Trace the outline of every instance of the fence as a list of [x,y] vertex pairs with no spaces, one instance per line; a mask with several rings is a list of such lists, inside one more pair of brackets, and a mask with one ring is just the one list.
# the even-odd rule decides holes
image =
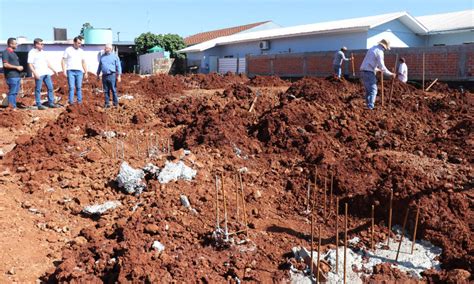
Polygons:
[[[466,45],[405,48],[395,48],[389,51],[385,52],[385,64],[390,69],[394,68],[396,55],[405,58],[408,68],[409,80],[422,80],[423,74],[423,65],[425,66],[424,71],[426,80],[432,80],[436,78],[446,81],[474,81],[474,45],[467,44]],[[270,55],[251,55],[246,58],[248,76],[263,75],[275,75],[283,77],[294,77],[313,76],[324,77],[332,74],[332,63],[335,51],[328,52],[317,52]],[[353,53],[354,57],[355,75],[358,76],[358,71],[366,53],[366,49],[350,51],[345,55],[349,56]],[[352,75],[352,66],[350,62],[346,62],[344,70],[345,74]]]

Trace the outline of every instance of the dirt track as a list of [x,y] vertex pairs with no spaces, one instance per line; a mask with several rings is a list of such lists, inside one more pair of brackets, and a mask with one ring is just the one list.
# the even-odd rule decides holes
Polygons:
[[[133,100],[122,100],[119,108],[104,112],[99,85],[92,77],[84,89],[84,106],[41,112],[0,110],[2,125],[2,147],[8,150],[15,146],[2,160],[0,172],[10,171],[0,177],[2,188],[0,199],[6,219],[2,217],[1,250],[8,253],[0,254],[2,281],[33,281],[39,277],[53,281],[102,281],[221,282],[226,278],[265,282],[287,280],[291,248],[297,245],[308,246],[309,223],[305,210],[307,180],[314,181],[316,166],[319,186],[315,198],[318,210],[318,221],[323,224],[323,248],[334,247],[335,217],[323,218],[323,182],[334,174],[334,198],[326,200],[326,207],[334,212],[335,197],[349,204],[350,237],[359,236],[366,245],[369,241],[370,205],[376,204],[377,241],[386,238],[387,206],[391,187],[394,191],[394,224],[400,224],[407,206],[415,213],[417,203],[422,207],[418,236],[444,248],[441,258],[443,272],[426,272],[426,280],[462,280],[462,270],[472,271],[474,258],[472,233],[473,175],[472,93],[460,93],[442,86],[427,94],[408,86],[396,84],[391,106],[381,107],[379,96],[375,111],[365,110],[361,84],[320,79],[303,79],[291,85],[277,78],[257,78],[251,81],[241,76],[196,75],[191,77],[154,76],[147,79],[125,74],[119,92],[135,96]],[[99,134],[108,130],[118,131],[124,144],[125,160],[137,168],[150,161],[161,167],[168,157],[164,154],[152,159],[145,156],[145,149],[154,143],[163,147],[170,138],[175,157],[181,148],[192,150],[192,156],[184,160],[198,171],[197,178],[191,182],[180,181],[160,186],[157,180],[147,180],[147,191],[137,197],[123,193],[114,182],[121,160],[115,157],[116,139],[106,139]],[[224,248],[216,247],[211,237],[215,225],[214,174],[223,172],[227,186],[232,230],[242,228],[235,218],[235,171],[243,167],[249,168],[243,176],[251,241],[247,244]],[[124,205],[98,219],[90,219],[80,213],[85,205],[118,199]],[[373,280],[401,280],[408,276],[383,266]],[[193,214],[180,203],[180,194],[186,194],[198,214]],[[165,245],[165,251],[159,254],[150,247],[156,239]],[[248,111],[258,91],[260,93],[252,113]],[[58,77],[56,83],[64,90],[65,80]],[[413,232],[413,212],[407,230]],[[36,250],[30,258],[24,251]],[[38,263],[34,270],[27,269]]]

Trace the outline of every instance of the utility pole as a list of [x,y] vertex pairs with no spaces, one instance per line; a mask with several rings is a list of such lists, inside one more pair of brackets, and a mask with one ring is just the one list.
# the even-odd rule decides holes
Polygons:
[[120,40],[120,36],[119,38],[120,32],[117,32],[117,40],[119,43]]

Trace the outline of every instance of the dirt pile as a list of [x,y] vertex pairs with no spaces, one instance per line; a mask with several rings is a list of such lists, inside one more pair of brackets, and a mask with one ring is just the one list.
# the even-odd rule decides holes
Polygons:
[[216,73],[211,73],[209,74],[194,74],[188,75],[184,77],[181,77],[184,83],[188,89],[207,89],[205,90],[214,89],[222,89],[232,84],[237,83],[244,83],[249,79],[244,75],[236,75],[231,73],[227,73],[223,75]]
[[288,86],[291,84],[290,83],[286,81],[281,79],[280,77],[274,76],[257,76],[253,78],[247,83],[249,86],[258,87],[273,87]]
[[[215,74],[202,77],[225,90],[200,94],[193,90],[188,94],[182,77],[154,76],[123,83],[137,89],[135,99],[110,114],[119,124],[109,121],[108,127],[134,140],[125,147],[125,159],[138,168],[151,161],[162,167],[167,158],[174,159],[181,154],[162,155],[153,159],[144,155],[150,142],[142,136],[154,132],[161,137],[172,137],[173,150],[189,149],[192,153],[186,162],[198,171],[197,179],[190,182],[178,181],[164,186],[151,179],[146,179],[147,189],[141,196],[124,195],[113,182],[120,161],[108,155],[115,146],[113,142],[102,152],[91,146],[102,143],[97,134],[106,128],[105,115],[95,107],[101,101],[93,100],[82,108],[70,108],[35,137],[23,139],[6,158],[33,194],[44,184],[65,183],[74,175],[100,186],[72,185],[71,189],[82,188],[84,192],[77,191],[76,207],[92,201],[119,200],[122,206],[96,220],[96,226],[83,229],[78,237],[64,248],[62,262],[44,277],[52,281],[160,282],[200,280],[206,282],[239,281],[278,282],[287,281],[291,248],[297,244],[308,245],[309,227],[306,205],[307,183],[317,177],[316,216],[322,223],[323,247],[328,248],[334,245],[335,217],[324,218],[323,190],[334,173],[333,200],[325,204],[334,211],[336,197],[340,199],[339,218],[345,201],[349,204],[349,238],[357,236],[367,245],[369,240],[367,233],[371,205],[376,204],[377,241],[386,239],[387,206],[392,189],[394,194],[394,224],[401,224],[406,208],[411,209],[407,232],[413,232],[416,205],[421,207],[418,236],[442,247],[442,272],[427,272],[427,280],[461,277],[452,271],[463,269],[472,274],[473,255],[472,231],[470,224],[473,171],[472,166],[472,95],[451,91],[447,93],[423,93],[410,86],[394,83],[394,94],[389,107],[390,84],[385,86],[384,108],[379,95],[374,112],[366,109],[361,84],[309,78],[296,81],[287,90],[250,87],[242,82],[222,83],[224,76]],[[243,227],[236,218],[235,169],[244,168],[245,199],[249,221],[250,243],[218,247],[212,237],[215,226],[215,174],[223,170],[228,193],[229,220],[232,231]],[[408,276],[386,265],[379,265],[370,281],[406,281]],[[181,205],[180,195],[188,196],[195,213]],[[151,247],[156,240],[165,246],[164,252]],[[65,212],[77,214],[77,208],[67,208]],[[151,96],[157,104],[144,104]],[[178,90],[183,93],[178,97],[169,97]],[[248,111],[255,101],[254,111]]]

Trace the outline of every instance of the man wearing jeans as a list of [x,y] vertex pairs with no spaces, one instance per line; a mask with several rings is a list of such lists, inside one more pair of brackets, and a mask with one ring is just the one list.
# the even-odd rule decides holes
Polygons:
[[35,79],[35,99],[38,110],[42,110],[47,109],[41,105],[41,92],[43,81],[47,87],[47,91],[48,105],[50,108],[54,108],[58,107],[54,103],[53,90],[53,86],[51,78],[52,73],[57,75],[57,73],[51,66],[49,62],[43,49],[43,40],[37,37],[34,41],[34,48],[29,51],[28,56],[28,64],[31,71]]
[[347,49],[344,45],[339,51],[335,53],[333,63],[333,67],[335,75],[335,76],[337,79],[341,79],[342,71],[342,65],[344,61],[349,61],[352,59],[350,58],[346,58],[344,52],[348,50]]
[[370,110],[374,109],[375,105],[375,101],[377,93],[377,87],[376,72],[381,71],[385,74],[389,76],[395,77],[395,75],[387,69],[384,63],[384,50],[390,50],[390,44],[388,40],[382,39],[379,43],[368,50],[366,55],[360,67],[361,75],[366,92],[366,102],[367,106]]
[[18,93],[20,84],[20,72],[23,71],[23,66],[20,65],[18,56],[14,51],[17,46],[16,38],[8,38],[7,43],[7,49],[3,51],[2,55],[2,59],[5,77],[7,84],[9,88],[8,97],[8,103],[15,111],[16,107],[16,97]]
[[71,106],[74,102],[74,91],[76,89],[77,101],[80,105],[82,102],[82,84],[83,74],[86,79],[88,78],[87,68],[84,56],[84,51],[80,48],[82,44],[82,37],[74,37],[73,46],[66,48],[63,56],[62,65],[63,70],[64,74],[68,79],[69,95],[69,103]]
[[112,92],[113,100],[113,104],[115,107],[118,106],[118,99],[116,91],[116,81],[119,82],[121,81],[121,74],[122,72],[119,57],[114,53],[112,53],[112,44],[106,44],[103,52],[99,58],[99,64],[97,72],[97,81],[102,72],[102,79],[103,87],[105,98],[105,108],[109,108],[110,104],[109,93]]

